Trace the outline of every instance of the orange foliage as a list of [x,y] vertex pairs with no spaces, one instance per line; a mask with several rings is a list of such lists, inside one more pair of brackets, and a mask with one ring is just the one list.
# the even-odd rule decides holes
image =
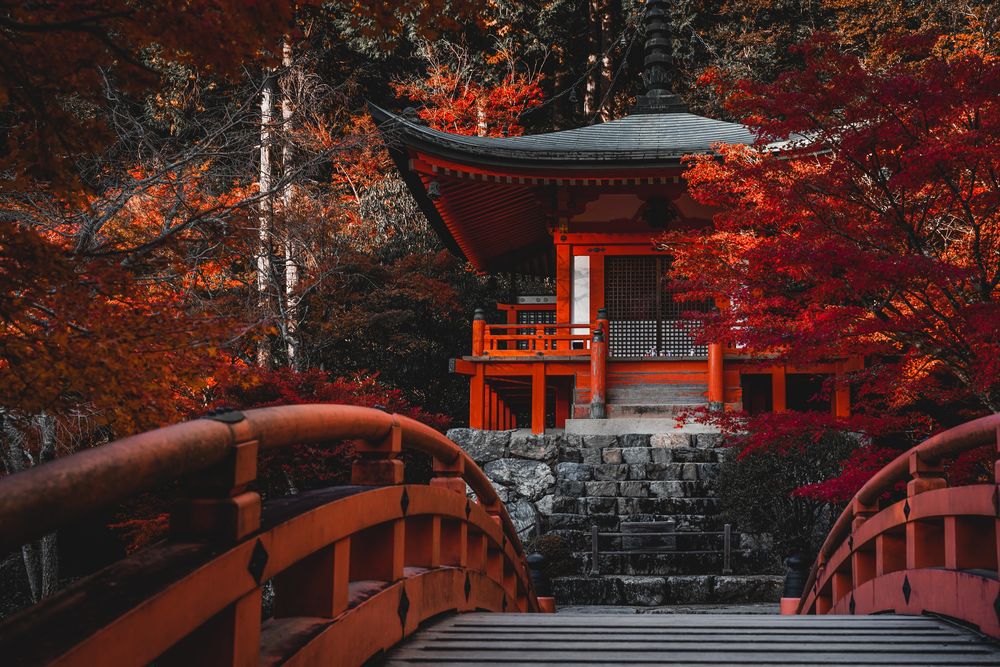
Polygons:
[[168,282],[144,280],[115,264],[98,260],[78,261],[63,247],[35,231],[16,225],[0,226],[0,280],[6,289],[0,293],[0,406],[24,414],[94,411],[97,420],[121,435],[178,420],[190,409],[190,395],[201,387],[220,360],[219,347],[227,321],[188,309],[183,291]]
[[492,136],[515,136],[524,133],[518,120],[525,112],[542,104],[543,96],[537,80],[516,72],[508,73],[498,85],[485,84],[468,75],[462,75],[446,64],[434,64],[425,79],[397,82],[392,85],[396,93],[423,105],[417,115],[435,129],[461,134]]

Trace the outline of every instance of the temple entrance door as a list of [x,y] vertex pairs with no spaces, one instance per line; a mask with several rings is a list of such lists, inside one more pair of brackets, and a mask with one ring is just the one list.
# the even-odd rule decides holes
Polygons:
[[700,302],[678,301],[669,287],[670,258],[655,256],[608,256],[605,260],[605,305],[609,322],[609,356],[613,358],[639,358],[664,357],[707,358],[707,346],[693,342],[699,324],[683,315],[692,311],[708,311],[714,306],[710,301]]

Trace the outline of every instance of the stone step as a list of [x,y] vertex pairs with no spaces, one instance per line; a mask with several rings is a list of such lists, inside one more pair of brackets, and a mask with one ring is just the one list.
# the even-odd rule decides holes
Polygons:
[[636,433],[620,435],[607,435],[595,434],[575,435],[571,434],[566,436],[567,444],[563,449],[603,450],[605,448],[631,448],[638,447],[671,448],[726,449],[723,445],[722,435],[718,433],[705,433],[689,432],[683,429],[676,429],[671,431],[659,433]]
[[[629,535],[624,537],[604,535],[599,536],[600,551],[648,551],[681,552],[717,551],[723,548],[723,537],[719,535],[677,530],[674,523],[671,540],[675,546],[671,549],[658,548],[652,549],[629,548],[626,541],[634,539]],[[740,546],[742,537],[740,533],[733,532],[731,537],[734,550]],[[663,523],[673,524],[673,522],[638,522],[630,525],[657,525]],[[586,551],[589,552],[592,548],[591,544]],[[619,532],[630,532],[623,530]]]
[[678,532],[707,531],[721,531],[726,519],[718,514],[684,513],[659,514],[655,513],[633,514],[624,516],[616,514],[599,514],[583,515],[576,513],[554,513],[542,516],[543,531],[563,534],[567,531],[573,531],[583,536],[585,542],[578,542],[576,534],[572,536],[574,545],[579,544],[583,546],[573,547],[578,550],[588,549],[592,526],[596,524],[601,532],[619,532],[621,520],[633,522],[644,521],[673,521]]
[[743,575],[700,574],[696,575],[647,576],[640,575],[580,576],[561,577],[553,580],[552,587],[558,605],[588,604],[635,606],[653,606],[678,604],[776,602],[780,597],[784,578],[778,575]]
[[[647,435],[678,432],[678,424],[676,419],[665,417],[629,417],[625,418],[592,419],[586,418],[566,419],[564,432],[569,435],[586,435],[617,436],[628,434],[638,434]],[[686,433],[708,433],[717,434],[718,430],[712,426],[694,423],[686,423],[679,431]]]
[[641,402],[634,399],[626,401],[617,401],[606,405],[606,414],[608,418],[634,418],[638,419],[663,418],[672,418],[682,415],[692,413],[700,408],[704,408],[708,404],[689,399],[672,402],[665,401],[657,402]]
[[[690,447],[605,447],[600,450],[600,463],[612,464],[667,463],[678,462],[709,463],[716,463],[722,461],[733,450],[727,449],[705,449]],[[587,459],[583,462],[591,463]]]
[[622,384],[610,382],[607,392],[608,402],[626,402],[630,399],[655,399],[669,402],[680,397],[693,398],[698,402],[704,397],[708,389],[706,383],[653,384],[647,383]]
[[[598,575],[666,575],[689,574],[722,574],[725,556],[719,551],[715,549],[700,551],[685,551],[654,553],[634,553],[598,552]],[[752,574],[761,572],[759,565],[751,561],[740,552],[734,552],[731,556],[730,566],[735,574]],[[583,575],[592,574],[593,556],[591,552],[578,552],[574,554],[576,573]]]
[[672,521],[675,525],[675,530],[679,532],[689,532],[722,531],[726,519],[718,515],[679,514],[667,515],[634,515],[626,517],[615,515],[594,515],[585,517],[574,514],[559,513],[542,517],[542,527],[544,532],[560,536],[565,541],[568,548],[574,551],[586,551],[592,549],[592,525],[596,523],[600,532],[618,532],[623,518],[627,521]]
[[[640,514],[646,515],[653,514],[668,516],[675,514],[701,514],[708,515],[717,513],[720,508],[720,500],[714,497],[698,497],[688,498],[680,497],[660,498],[638,497],[591,497],[575,499],[563,497],[563,501],[553,500],[553,510],[564,509],[571,513],[583,515],[612,514],[620,516],[626,519],[631,515]],[[638,484],[640,482],[625,482],[621,485]]]
[[[651,497],[674,497],[678,498],[711,497],[715,495],[715,486],[713,481],[697,481],[675,480],[671,481],[655,481],[647,482],[645,495]],[[584,483],[584,491],[587,497],[625,497],[628,493],[633,491],[633,487],[626,486],[623,493],[621,482],[611,481],[591,481]]]
[[[557,491],[563,495],[582,496],[585,488],[583,484],[588,481],[713,481],[717,479],[720,463],[685,463],[673,462],[667,463],[605,464],[594,465],[583,463],[573,463],[563,462],[555,465],[555,475]],[[566,485],[570,482],[580,483]]]

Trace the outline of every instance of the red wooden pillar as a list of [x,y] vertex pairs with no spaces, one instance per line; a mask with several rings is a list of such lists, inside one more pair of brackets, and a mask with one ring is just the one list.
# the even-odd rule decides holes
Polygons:
[[606,418],[607,346],[607,337],[608,329],[606,312],[601,308],[598,312],[598,318],[594,328],[591,349],[591,392],[590,419],[602,419]]
[[[995,450],[996,455],[994,466],[994,482],[1000,487],[1000,427],[996,431]],[[1000,566],[1000,517],[997,517],[995,524],[994,532],[995,542],[995,557],[999,568]],[[1000,488],[997,488],[997,493],[1000,494]]]
[[569,388],[557,385],[555,397],[555,428],[565,428],[565,420],[569,418],[570,408],[570,403]]
[[772,411],[777,413],[786,411],[787,407],[786,400],[786,374],[784,366],[775,366],[772,370]]
[[605,308],[605,256],[602,254],[590,254],[590,318],[596,322],[598,311]]
[[717,410],[721,411],[724,407],[724,370],[723,368],[724,358],[723,343],[710,343],[708,346],[708,394],[709,408],[712,410]]
[[475,309],[474,319],[472,325],[472,356],[482,356],[484,351],[485,326],[486,324],[484,311],[480,308]]
[[493,389],[489,389],[489,407],[490,415],[488,425],[489,430],[497,430],[500,426],[500,421],[499,416],[500,412],[499,407],[500,403],[498,394]]
[[833,401],[833,408],[834,416],[839,417],[849,417],[851,413],[850,398],[850,387],[844,380],[842,374],[839,370],[841,364],[837,363],[838,371],[836,374]]
[[539,362],[532,365],[532,381],[531,400],[532,404],[531,417],[531,429],[533,434],[540,434],[544,433],[545,427],[545,370],[544,363]]
[[485,366],[481,363],[476,363],[475,372],[470,381],[470,410],[469,427],[475,429],[483,429],[485,424],[485,413],[484,398],[486,389],[485,384]]
[[[710,410],[723,410],[725,405],[725,380],[724,365],[725,341],[719,341],[709,343],[708,348],[708,401]],[[720,297],[715,299],[715,305],[721,311],[727,310],[729,306],[729,299]]]
[[572,263],[572,247],[565,244],[556,245],[556,323],[569,323],[571,318],[571,309]]

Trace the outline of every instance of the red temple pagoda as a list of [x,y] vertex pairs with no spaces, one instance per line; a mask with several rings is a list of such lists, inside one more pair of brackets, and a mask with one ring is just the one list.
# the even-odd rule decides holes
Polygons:
[[[534,433],[567,426],[567,420],[667,416],[696,405],[766,411],[809,407],[823,377],[857,368],[858,360],[838,359],[808,367],[767,366],[721,340],[698,344],[692,311],[726,307],[725,294],[712,302],[678,301],[669,285],[670,257],[655,241],[663,230],[712,224],[713,211],[695,202],[687,192],[681,161],[684,155],[712,153],[718,143],[753,143],[756,137],[744,126],[691,114],[681,100],[670,92],[664,0],[650,0],[646,10],[645,92],[625,118],[582,128],[528,136],[501,138],[457,135],[430,129],[411,117],[394,115],[376,106],[371,109],[407,185],[445,245],[481,272],[525,274],[553,278],[556,295],[517,297],[517,303],[497,304],[507,321],[488,325],[480,311],[473,322],[471,354],[453,361],[453,371],[470,377],[470,428],[503,429],[529,425]],[[831,397],[829,409],[841,416],[849,413],[849,392],[842,387]]]

